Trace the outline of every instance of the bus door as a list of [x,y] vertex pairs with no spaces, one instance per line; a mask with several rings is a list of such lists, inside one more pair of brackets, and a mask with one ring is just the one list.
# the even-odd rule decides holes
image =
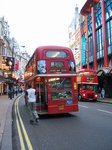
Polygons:
[[36,81],[37,98],[37,108],[38,112],[44,111],[46,108],[46,96],[47,98],[46,93],[47,93],[46,88],[46,83],[44,78],[40,78],[38,81],[37,83]]
[[47,79],[45,77],[44,82],[44,94],[45,104],[45,108],[47,111],[48,107],[48,103],[47,92]]

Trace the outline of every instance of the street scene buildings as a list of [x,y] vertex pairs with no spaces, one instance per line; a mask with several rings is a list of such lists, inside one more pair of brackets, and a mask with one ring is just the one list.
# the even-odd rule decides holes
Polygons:
[[[14,20],[21,30],[26,28],[20,28],[20,24],[25,27],[28,26],[26,32],[20,32],[20,38],[24,40],[24,33],[28,33],[28,40],[33,46],[32,41],[37,44],[37,47],[32,56],[28,54],[25,45],[21,45],[15,38],[10,36],[10,30],[7,19],[3,17],[0,18],[0,150],[24,149],[37,150],[112,150],[112,0],[86,0],[80,11],[78,4],[74,5],[74,10],[73,17],[67,26],[68,28],[67,35],[68,33],[68,47],[54,45],[42,46],[38,46],[38,40],[40,37],[37,31],[38,29],[42,32],[44,27],[45,31],[52,32],[51,27],[59,32],[58,28],[52,25],[53,20],[48,18],[47,11],[50,10],[49,14],[53,16],[60,27],[62,22],[57,21],[60,13],[58,15],[59,9],[56,5],[55,1],[43,1],[41,6],[39,1],[32,1],[27,1],[27,3],[21,0],[13,4],[13,8],[17,8],[21,19],[22,16],[24,20],[17,22],[19,18],[15,21],[16,12],[13,10]],[[61,10],[62,12],[66,1],[59,1],[57,6],[61,6]],[[31,42],[30,38],[31,34],[35,28],[35,35],[33,34],[33,38]],[[43,18],[38,11],[39,6],[44,16]],[[42,33],[42,41],[48,41],[43,38],[46,34]],[[47,25],[48,19],[51,25],[49,30]],[[53,11],[58,14],[57,18],[53,15]],[[50,41],[51,34],[46,36]],[[11,5],[6,5],[11,9],[12,4],[10,0]],[[39,21],[37,13],[43,22]],[[39,118],[33,116],[38,113]],[[36,42],[33,41],[35,37],[36,34]],[[67,8],[65,12],[70,12]],[[72,2],[68,0],[67,4]],[[41,28],[38,27],[40,22]],[[67,17],[64,12],[64,17]],[[34,24],[38,21],[35,27]],[[22,6],[24,11],[22,13]],[[36,16],[33,16],[35,12]],[[25,26],[25,22],[27,22],[26,26]],[[27,17],[28,23],[26,20]]]
[[8,86],[12,84],[13,83],[15,85],[21,84],[20,85],[24,82],[24,73],[25,63],[26,65],[30,57],[26,50],[22,50],[20,50],[24,48],[25,49],[25,46],[20,46],[17,41],[13,38],[10,37],[10,32],[8,22],[4,17],[1,17],[0,20],[0,95],[2,95],[6,94]]
[[[70,24],[68,28],[68,35],[69,39],[68,41],[68,45],[72,50],[74,55],[76,66],[76,71],[78,71],[83,68],[93,69],[97,71],[99,85],[100,89],[105,88],[106,96],[108,97],[112,97],[112,6],[112,0],[88,0],[84,5],[81,10],[80,13],[77,5],[75,6],[73,19],[72,19]],[[30,57],[26,51],[25,50],[25,46],[21,46],[24,51],[21,51],[21,47],[17,42],[15,39],[10,37],[10,32],[9,28],[8,21],[7,22],[3,16],[1,19],[0,17],[0,94],[4,93],[5,85],[6,81],[11,82],[13,79],[16,83],[16,81],[20,81],[24,80],[24,68]],[[12,65],[11,68],[8,64],[8,62],[12,61]]]
[[[79,24],[75,19],[74,21],[74,28],[72,24],[69,27],[69,45],[73,51],[76,62],[77,70],[80,68],[80,69],[84,68],[93,69],[97,71],[98,79],[99,83],[99,87],[105,89],[105,93],[107,97],[112,97],[112,0],[88,0],[84,5],[81,10],[80,13],[80,17]],[[75,16],[77,16],[78,12],[77,5],[75,8]],[[78,60],[79,64],[77,67],[77,55],[75,54],[78,54]],[[80,28],[79,34],[77,34],[77,31]],[[76,29],[75,27],[76,27],[76,22],[78,25]],[[78,46],[76,42],[78,38]]]

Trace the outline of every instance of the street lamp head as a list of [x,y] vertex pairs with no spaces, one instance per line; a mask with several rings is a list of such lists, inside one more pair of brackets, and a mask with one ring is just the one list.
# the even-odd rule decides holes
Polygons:
[[24,44],[23,46],[20,46],[24,48],[25,48]]

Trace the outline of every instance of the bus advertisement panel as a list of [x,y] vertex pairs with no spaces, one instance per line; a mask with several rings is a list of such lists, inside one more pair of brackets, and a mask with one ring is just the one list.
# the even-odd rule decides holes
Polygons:
[[84,100],[88,100],[97,101],[98,96],[97,91],[98,79],[97,74],[95,70],[87,69],[84,69],[80,70],[78,73],[77,71],[77,76],[78,92],[78,97],[79,101]]
[[78,111],[78,90],[76,80],[76,70],[74,58],[71,49],[67,48],[68,47],[52,46],[44,46],[36,49],[34,53],[26,66],[25,77],[25,85],[27,89],[28,85],[29,84],[33,84],[32,85],[36,90],[38,94],[37,99],[37,109],[38,113],[42,114],[46,113],[51,114],[63,113],[72,112]]

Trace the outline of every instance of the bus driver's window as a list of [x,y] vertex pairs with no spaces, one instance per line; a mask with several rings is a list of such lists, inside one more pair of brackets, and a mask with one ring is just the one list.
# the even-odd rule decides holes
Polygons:
[[86,85],[83,85],[83,90],[86,90]]

